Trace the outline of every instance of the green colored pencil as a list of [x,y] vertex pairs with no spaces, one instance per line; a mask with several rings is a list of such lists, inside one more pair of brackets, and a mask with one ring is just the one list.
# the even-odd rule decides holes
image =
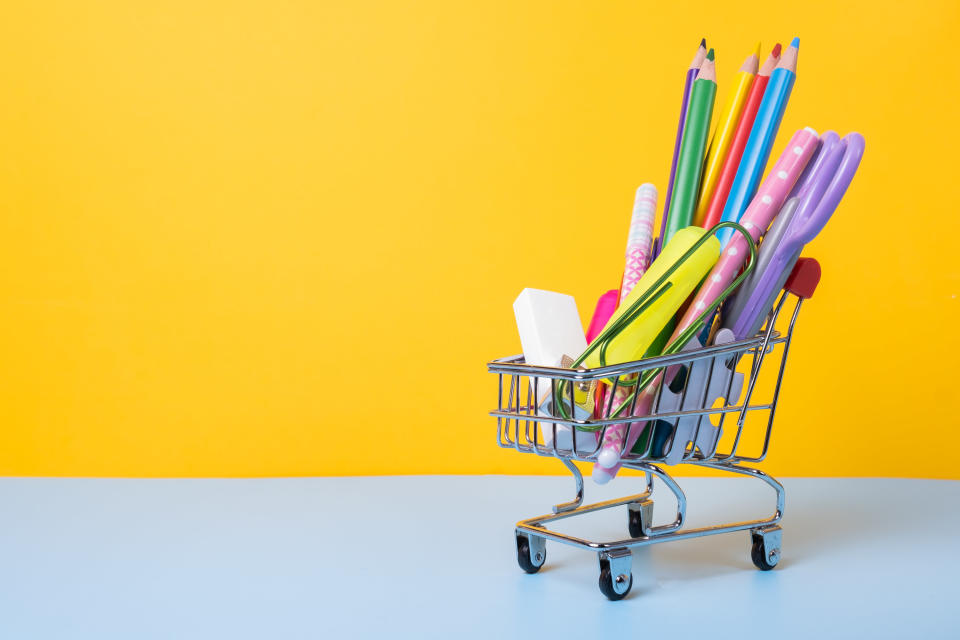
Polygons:
[[665,236],[662,246],[666,244],[676,231],[691,225],[699,193],[704,158],[717,88],[714,55],[714,50],[710,49],[694,83],[688,108],[677,167],[673,193],[668,214]]

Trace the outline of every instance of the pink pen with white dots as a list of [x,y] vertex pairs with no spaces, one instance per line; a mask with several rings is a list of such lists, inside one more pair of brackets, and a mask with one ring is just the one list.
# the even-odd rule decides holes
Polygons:
[[[809,127],[796,132],[770,172],[739,222],[749,232],[755,243],[766,230],[783,205],[793,187],[817,149],[818,133]],[[746,240],[741,233],[735,233],[724,249],[720,258],[697,292],[692,302],[674,332],[671,341],[694,322],[720,295],[735,279],[749,252]]]

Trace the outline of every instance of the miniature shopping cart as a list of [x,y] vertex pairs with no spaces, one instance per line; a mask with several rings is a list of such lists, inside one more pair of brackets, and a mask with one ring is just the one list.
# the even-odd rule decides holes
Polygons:
[[[490,414],[497,418],[497,442],[502,447],[561,460],[574,476],[577,491],[574,500],[553,507],[553,513],[517,522],[515,533],[518,563],[526,573],[535,573],[545,564],[547,539],[598,553],[600,590],[611,600],[623,599],[632,588],[631,549],[649,544],[736,531],[750,531],[753,563],[761,570],[771,570],[780,560],[784,487],[772,477],[745,464],[760,463],[767,455],[772,427],[795,323],[803,300],[812,296],[816,284],[790,277],[757,336],[747,339],[682,351],[669,355],[591,369],[542,367],[525,364],[522,355],[488,362],[488,370],[498,376],[498,405]],[[686,498],[682,489],[660,464],[688,464],[755,478],[775,489],[776,507],[770,518],[685,529]],[[626,439],[620,452],[621,466],[645,472],[646,487],[643,493],[583,506],[583,478],[574,461],[596,463],[606,431],[623,424],[642,431],[630,451]],[[599,381],[605,381],[606,389],[661,372],[671,372],[672,382],[659,385],[649,413],[639,416],[626,414],[608,419],[578,419],[572,409],[579,394],[589,393]],[[629,538],[603,542],[576,537],[547,528],[556,521],[626,504]],[[654,477],[662,481],[677,499],[677,511],[672,523],[655,526],[652,521]],[[778,323],[786,326],[777,331],[778,319],[789,300],[793,310]]]

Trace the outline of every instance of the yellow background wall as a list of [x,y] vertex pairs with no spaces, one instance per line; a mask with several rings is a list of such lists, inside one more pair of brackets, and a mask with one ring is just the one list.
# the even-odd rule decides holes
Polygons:
[[823,264],[822,287],[801,317],[767,469],[783,475],[906,475],[960,479],[957,372],[960,281],[956,39],[960,4],[953,2],[674,3],[670,2],[126,2],[22,2],[7,7],[0,36],[0,474],[176,476],[522,472],[561,473],[560,464],[500,450],[494,444],[495,379],[484,371],[486,360],[519,352],[510,303],[525,285],[574,294],[586,321],[598,294],[618,284],[634,188],[649,180],[665,191],[683,75],[701,34],[717,49],[721,106],[731,76],[755,43],[801,37],[799,77],[773,154],[798,127],[862,132],[868,143],[863,166],[834,220],[807,251]]

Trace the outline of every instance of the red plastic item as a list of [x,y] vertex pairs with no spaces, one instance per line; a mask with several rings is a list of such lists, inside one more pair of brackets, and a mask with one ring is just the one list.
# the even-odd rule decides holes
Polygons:
[[818,285],[821,275],[821,269],[819,263],[813,258],[802,258],[797,261],[784,285],[785,290],[804,299],[808,299],[812,297]]

